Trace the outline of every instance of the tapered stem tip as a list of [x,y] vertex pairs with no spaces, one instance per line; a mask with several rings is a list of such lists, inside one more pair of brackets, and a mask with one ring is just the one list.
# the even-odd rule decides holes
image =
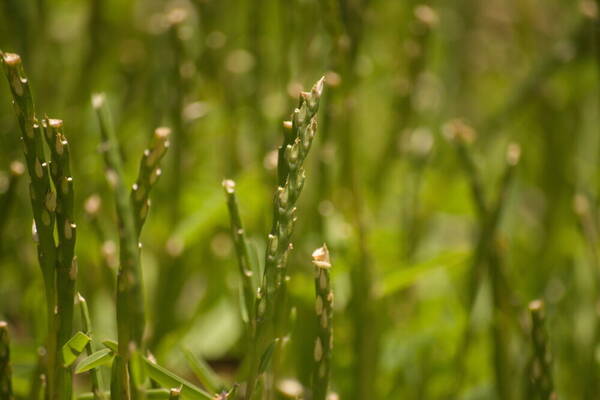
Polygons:
[[537,299],[529,303],[529,307],[528,307],[531,312],[539,312],[543,310],[544,308],[544,302],[541,300]]
[[95,194],[92,194],[94,195],[89,196],[87,200],[85,201],[84,208],[87,214],[92,215],[93,215],[97,214],[101,207],[101,199],[99,195]]
[[171,129],[168,127],[163,127],[165,126],[156,128],[155,132],[155,136],[159,139],[165,140],[171,133]]
[[16,66],[20,64],[21,64],[21,58],[18,54],[14,53],[3,53],[3,60],[7,65],[12,66]]
[[94,108],[94,109],[98,109],[102,107],[104,105],[105,101],[105,94],[103,93],[97,93],[99,94],[94,94],[92,97],[92,104]]
[[229,179],[225,179],[224,181],[223,179],[222,185],[225,190],[226,193],[229,194],[233,194],[235,191],[235,183],[233,180]]
[[457,118],[450,121],[446,122],[442,128],[442,132],[445,137],[450,141],[454,141],[469,144],[473,142],[476,138],[476,131],[462,120]]
[[316,82],[313,88],[314,92],[320,97],[322,94],[324,86],[325,76],[323,76]]
[[78,292],[77,292],[75,297],[75,301],[77,304],[86,302],[85,298]]
[[331,266],[329,252],[325,243],[323,246],[317,249],[312,253],[313,263],[316,266],[320,268],[330,268]]
[[510,143],[508,146],[506,156],[507,163],[511,166],[515,166],[519,162],[521,154],[521,148],[519,144],[515,143]]
[[10,171],[13,176],[21,176],[25,171],[25,167],[23,163],[19,161],[13,161],[10,165]]
[[63,121],[59,119],[48,119],[48,123],[50,127],[55,128],[57,129],[62,127],[63,125]]

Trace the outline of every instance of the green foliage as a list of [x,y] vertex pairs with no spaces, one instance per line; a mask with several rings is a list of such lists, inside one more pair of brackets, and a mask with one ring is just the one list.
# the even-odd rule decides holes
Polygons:
[[63,365],[67,367],[73,364],[86,347],[90,340],[90,337],[86,335],[82,332],[78,332],[68,341],[63,346],[62,351],[62,355]]
[[[600,195],[599,1],[489,0],[434,1],[306,0],[157,0],[133,1],[1,0],[0,15],[0,60],[7,79],[0,81],[0,321],[6,321],[11,337],[0,325],[0,398],[41,400],[210,398],[215,399],[463,399],[595,399],[600,391],[600,251],[599,201]],[[326,242],[335,266],[324,269],[310,265],[311,250]]]
[[177,388],[181,387],[181,395],[185,398],[196,400],[212,399],[211,395],[184,379],[176,375],[155,363],[154,361],[144,358],[148,373],[151,379],[157,382],[164,387]]
[[97,368],[103,365],[107,365],[111,363],[114,357],[114,352],[110,349],[101,349],[89,355],[78,363],[74,373],[78,374]]

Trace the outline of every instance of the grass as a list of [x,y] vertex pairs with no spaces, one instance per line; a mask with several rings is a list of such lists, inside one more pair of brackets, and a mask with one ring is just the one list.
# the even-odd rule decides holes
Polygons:
[[248,1],[180,0],[135,2],[5,0],[0,6],[0,58],[7,79],[0,81],[0,322],[0,399],[244,399],[248,400],[421,399],[595,399],[600,375],[597,357],[600,338],[597,310],[600,288],[598,250],[598,121],[599,2],[490,1],[485,7],[473,0],[450,3],[432,1],[380,2],[357,0]]

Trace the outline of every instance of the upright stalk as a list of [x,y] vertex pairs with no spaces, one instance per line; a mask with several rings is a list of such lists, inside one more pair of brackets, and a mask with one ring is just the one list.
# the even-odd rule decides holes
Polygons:
[[[73,207],[73,182],[70,169],[70,154],[69,145],[63,133],[63,121],[55,119],[46,119],[43,123],[45,130],[45,136],[51,156],[51,163],[50,172],[56,191],[56,204],[55,208],[58,243],[58,249],[56,273],[57,303],[57,339],[58,351],[71,338],[73,331],[74,298],[75,290],[75,282],[77,275],[77,258],[74,254],[74,250],[76,238],[76,226],[74,222]],[[63,394],[58,398],[70,399],[72,395],[72,368],[62,368],[62,359],[58,357],[56,361],[57,383],[58,392]]]
[[117,141],[104,95],[94,95],[93,104],[99,120],[102,142],[101,146],[107,171],[109,181],[115,192],[116,209],[118,218],[120,245],[120,263],[117,279],[117,312],[118,354],[113,365],[113,381],[111,387],[111,399],[128,399],[130,391],[127,365],[133,350],[140,348],[145,324],[144,309],[144,302],[142,288],[142,274],[140,263],[139,250],[133,208],[127,188],[123,180],[124,175]]
[[12,368],[10,362],[10,341],[7,322],[3,321],[0,321],[0,399],[5,400],[13,400],[12,383]]
[[136,234],[138,239],[148,214],[151,203],[149,197],[150,192],[158,179],[162,174],[160,163],[170,145],[169,137],[172,131],[167,127],[158,127],[155,131],[149,148],[144,151],[140,162],[138,176],[136,182],[132,187],[130,195],[136,229]]
[[[52,400],[71,399],[71,368],[64,367],[61,350],[72,334],[74,289],[77,272],[77,266],[74,248],[76,235],[73,214],[73,180],[70,173],[70,163],[69,146],[62,129],[62,121],[54,119],[46,119],[41,123],[36,117],[28,81],[24,74],[20,57],[16,54],[0,53],[14,101],[13,103],[21,131],[28,172],[31,178],[30,194],[34,220],[34,238],[37,242],[38,258],[43,274],[46,298],[48,326],[46,371],[48,398]],[[50,162],[45,160],[43,137],[47,140],[51,158]],[[57,232],[57,241],[54,235],[55,227]]]
[[600,341],[600,319],[598,315],[598,305],[600,305],[600,258],[597,245],[600,235],[598,229],[596,214],[593,210],[590,200],[587,195],[581,193],[577,193],[574,199],[574,210],[578,218],[581,231],[586,243],[586,248],[594,279],[594,287],[595,291],[594,302],[594,314],[593,333],[591,342],[584,345],[584,365],[581,367],[585,370],[584,398],[592,398],[597,391],[598,381],[600,374],[600,367],[597,361],[595,352],[588,352],[588,346],[595,349]]
[[103,153],[109,181],[114,189],[119,229],[120,249],[120,263],[117,279],[117,310],[118,354],[113,363],[113,380],[111,384],[111,399],[127,399],[133,394],[137,397],[138,390],[130,384],[129,362],[134,352],[143,349],[143,336],[145,323],[142,272],[140,262],[140,248],[139,237],[150,208],[149,194],[153,186],[162,173],[160,163],[169,146],[170,128],[160,127],[155,130],[151,144],[143,153],[140,163],[137,179],[129,193],[125,184],[121,157],[116,136],[103,93],[93,97],[93,105],[97,113],[100,126]]
[[315,364],[313,372],[313,400],[325,400],[327,396],[330,372],[330,368],[333,346],[333,307],[334,295],[332,290],[329,270],[331,267],[329,252],[326,245],[314,251],[312,255],[315,268],[315,287],[316,295],[315,308],[317,323],[317,332],[313,353]]
[[327,107],[323,122],[327,130],[336,133],[339,147],[341,179],[343,188],[348,194],[346,211],[348,219],[352,224],[357,250],[351,270],[352,299],[349,306],[353,314],[353,338],[354,352],[352,388],[346,393],[351,399],[378,398],[378,387],[375,382],[378,376],[378,365],[379,331],[376,308],[376,296],[374,291],[372,263],[367,243],[368,230],[364,210],[362,187],[359,183],[359,163],[357,159],[356,136],[353,127],[354,104],[353,91],[358,81],[356,63],[363,37],[370,0],[359,0],[344,2],[330,0],[323,2],[327,26],[333,44],[329,61],[331,68],[341,79],[339,87],[328,96]]
[[[80,309],[82,322],[84,331],[88,336],[93,338],[93,330],[86,299],[78,293],[76,298]],[[96,367],[90,370],[92,385],[93,400],[105,400],[106,397],[103,391],[103,387],[102,376]],[[95,351],[91,340],[86,346],[86,352],[88,356]]]
[[469,181],[473,202],[479,221],[479,230],[468,279],[466,304],[467,320],[463,336],[456,353],[456,359],[458,374],[453,390],[458,391],[461,387],[466,372],[465,359],[471,342],[472,330],[471,324],[472,312],[478,291],[487,274],[492,290],[493,321],[491,327],[493,361],[495,377],[496,390],[499,398],[506,399],[511,398],[511,391],[507,376],[509,370],[508,347],[506,337],[508,333],[502,326],[502,313],[507,310],[506,299],[509,294],[505,289],[500,251],[496,244],[497,238],[497,232],[501,216],[506,204],[506,198],[514,176],[515,169],[520,157],[520,147],[515,144],[509,144],[506,155],[506,166],[500,184],[497,196],[491,204],[486,201],[485,190],[480,174],[473,159],[469,145],[475,138],[475,131],[460,120],[455,120],[445,126],[444,132],[455,145],[461,164]]
[[231,224],[231,232],[235,247],[238,264],[242,285],[243,301],[248,322],[253,321],[254,317],[253,309],[255,294],[255,286],[253,280],[253,272],[250,263],[250,259],[244,231],[237,203],[235,192],[235,182],[232,180],[224,180],[223,185],[226,195]]
[[543,300],[534,300],[529,305],[529,309],[531,320],[532,358],[529,371],[532,384],[532,399],[537,400],[557,400],[557,396],[554,390],[552,367],[552,358],[549,347],[545,324],[545,308]]
[[0,256],[2,253],[2,238],[6,224],[9,219],[10,211],[13,204],[18,183],[25,170],[25,166],[19,161],[13,161],[10,165],[10,173],[6,190],[0,197]]
[[246,391],[246,399],[251,399],[260,372],[261,360],[277,338],[284,332],[288,314],[286,284],[288,254],[292,250],[291,238],[296,220],[296,203],[303,188],[305,176],[303,165],[310,149],[316,133],[319,102],[323,89],[323,77],[313,87],[310,92],[301,92],[298,108],[294,110],[291,121],[284,121],[284,141],[278,152],[278,186],[274,198],[273,222],[271,231],[269,235],[265,257],[265,269],[254,307],[254,320],[251,327],[253,340],[249,350],[250,358],[250,368]]

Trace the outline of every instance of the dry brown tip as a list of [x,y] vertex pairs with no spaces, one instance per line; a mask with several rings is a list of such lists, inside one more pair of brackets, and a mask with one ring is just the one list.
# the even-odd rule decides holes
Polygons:
[[102,107],[104,104],[106,99],[104,93],[97,93],[92,96],[92,104],[94,109],[98,109]]
[[431,7],[427,5],[419,5],[415,7],[414,12],[415,17],[422,23],[430,27],[434,26],[438,23],[439,19],[438,15],[435,10]]
[[185,8],[181,7],[175,7],[168,12],[166,18],[167,16],[167,21],[172,25],[176,25],[181,23],[185,21],[188,17],[188,12]]
[[21,62],[21,58],[18,54],[14,53],[4,53],[3,55],[3,59],[6,64],[10,66],[17,66],[22,63]]
[[171,129],[168,127],[166,127],[162,126],[155,129],[155,136],[159,139],[163,140],[167,138],[171,133]]
[[328,249],[325,243],[323,246],[315,250],[312,254],[313,261],[312,259],[313,264],[319,268],[331,268],[330,258]]
[[25,167],[23,163],[15,160],[16,161],[11,162],[10,167],[10,171],[13,176],[21,176],[25,171]]
[[85,298],[78,292],[77,291],[75,298],[75,302],[78,304],[86,302]]
[[235,181],[234,181],[230,179],[226,179],[222,181],[222,185],[226,192],[226,193],[231,194],[233,194],[235,191]]
[[538,299],[537,299],[530,302],[528,307],[530,311],[534,312],[541,311],[544,309],[544,303],[542,300]]
[[590,206],[589,201],[586,196],[580,193],[578,193],[574,196],[573,201],[573,207],[576,214],[580,216],[588,214],[590,210]]
[[99,210],[101,206],[101,198],[96,194],[92,194],[94,195],[89,196],[87,200],[85,202],[84,208],[86,212],[87,213],[91,215],[96,215]]
[[463,120],[457,118],[449,121],[443,125],[442,131],[445,137],[449,140],[454,141],[458,141],[464,143],[470,144],[474,141],[476,137],[476,133],[474,129],[470,126],[466,124]]
[[281,379],[277,384],[277,389],[284,395],[291,398],[298,398],[303,395],[304,389],[301,383],[294,379]]
[[64,127],[63,126],[63,120],[59,119],[48,119],[48,122],[49,126],[56,129]]
[[521,154],[521,148],[519,144],[515,143],[510,143],[508,146],[506,156],[507,163],[511,166],[515,166],[519,162]]
[[316,95],[320,97],[322,94],[324,87],[325,76],[322,76],[315,84],[313,88],[313,90],[316,94]]
[[598,7],[597,3],[592,0],[581,0],[579,3],[579,10],[581,14],[588,18],[593,19],[599,18],[598,17]]

